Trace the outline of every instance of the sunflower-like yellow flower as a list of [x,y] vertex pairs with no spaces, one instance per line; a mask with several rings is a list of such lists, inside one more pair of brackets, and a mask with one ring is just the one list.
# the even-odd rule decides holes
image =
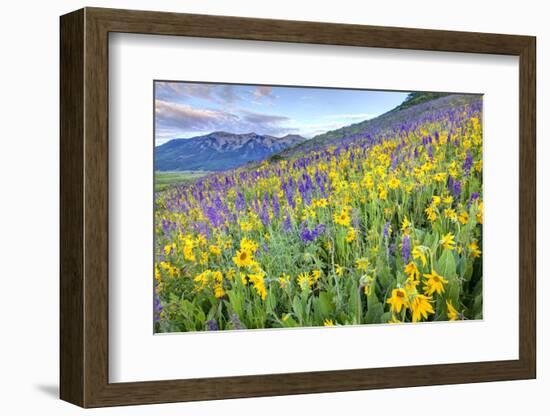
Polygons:
[[226,293],[221,283],[217,283],[214,287],[214,295],[216,298],[220,298],[224,297]]
[[422,263],[422,266],[425,267],[427,262],[426,253],[425,255],[426,248],[422,246],[415,246],[412,251],[412,255],[414,260],[420,259]]
[[368,268],[369,264],[369,260],[367,258],[363,257],[361,258],[356,259],[356,265],[358,270],[366,272]]
[[311,274],[314,281],[318,281],[320,278],[322,273],[321,270],[313,270]]
[[338,214],[334,214],[333,217],[335,223],[341,225],[345,226],[349,226],[351,220],[350,216],[347,211],[343,210]]
[[193,245],[189,244],[185,244],[183,251],[184,257],[184,259],[190,261],[190,262],[194,262],[197,260],[193,251]]
[[478,245],[477,240],[473,240],[468,246],[469,250],[470,250],[470,254],[473,258],[477,258],[481,256],[481,250],[480,250]]
[[448,283],[448,280],[444,279],[444,277],[440,275],[434,270],[429,274],[424,274],[424,278],[427,279],[424,283],[424,292],[428,295],[432,295],[435,293],[442,294],[445,290],[443,285]]
[[240,242],[240,248],[246,250],[247,250],[251,253],[255,253],[257,251],[258,247],[257,243],[251,240],[246,238],[242,238]]
[[237,251],[236,255],[233,259],[234,263],[239,267],[245,267],[250,265],[253,263],[253,259],[252,255],[250,251],[246,249],[241,249]]
[[306,288],[310,288],[313,284],[313,280],[311,276],[310,276],[308,272],[304,272],[300,274],[299,273],[297,280],[298,284],[302,289],[303,290]]
[[379,199],[384,200],[386,200],[388,192],[386,188],[379,186],[378,190],[379,192]]
[[444,211],[444,216],[454,221],[458,220],[457,219],[457,215],[455,210],[451,208],[446,208]]
[[209,251],[213,254],[217,256],[220,256],[221,254],[221,249],[216,245],[210,245],[209,247]]
[[392,290],[392,294],[390,298],[388,298],[386,302],[391,305],[391,311],[395,313],[400,313],[403,307],[408,308],[410,305],[407,293],[406,293],[405,289],[401,288],[397,288]]
[[287,274],[283,274],[277,279],[281,288],[283,289],[287,288],[290,282],[290,276]]
[[248,280],[252,283],[259,296],[260,296],[262,300],[265,300],[267,293],[267,291],[265,286],[264,275],[266,275],[262,272],[258,273],[248,275]]
[[414,322],[419,322],[422,318],[427,319],[429,314],[434,314],[435,312],[431,303],[433,299],[424,295],[417,294],[411,302],[412,320]]
[[246,221],[240,221],[239,224],[243,232],[251,231],[253,229],[253,225],[250,222]]
[[401,225],[401,231],[406,231],[412,225],[410,221],[409,221],[407,217],[404,217],[404,218]]
[[353,227],[349,227],[345,238],[346,242],[350,243],[351,242],[355,241],[357,237],[355,229]]
[[398,188],[400,184],[400,180],[395,177],[393,177],[388,181],[388,185],[390,189],[394,189],[394,190]]
[[437,214],[433,206],[431,205],[429,205],[425,210],[427,218],[429,221],[433,222],[437,220]]
[[439,243],[443,248],[452,250],[456,248],[456,243],[454,240],[455,236],[450,232],[443,236]]
[[450,321],[458,320],[460,317],[461,316],[457,310],[453,307],[452,303],[448,300],[446,301],[447,311],[447,316]]
[[415,280],[416,280],[420,277],[420,273],[418,268],[415,263],[411,261],[405,266],[404,271],[410,279]]
[[480,202],[478,205],[478,213],[476,214],[476,218],[478,223],[481,224],[483,223],[483,202]]
[[466,211],[462,211],[458,217],[459,222],[463,225],[464,225],[468,222],[469,218],[469,216],[467,212]]
[[174,243],[170,244],[165,245],[164,250],[165,255],[169,255],[172,251],[172,250],[176,248],[176,244]]
[[335,326],[334,322],[332,322],[334,321],[330,319],[326,319],[325,318],[323,326],[324,325],[326,327],[331,326]]

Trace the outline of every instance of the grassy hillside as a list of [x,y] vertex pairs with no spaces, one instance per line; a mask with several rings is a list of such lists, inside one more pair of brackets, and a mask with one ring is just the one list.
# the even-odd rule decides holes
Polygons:
[[305,154],[313,150],[332,145],[338,145],[352,142],[359,138],[392,132],[405,126],[410,127],[412,123],[421,121],[424,115],[447,111],[456,107],[481,101],[481,95],[448,94],[437,97],[437,93],[421,93],[424,95],[414,95],[399,106],[383,115],[319,135],[305,142],[287,149],[278,155],[283,158],[287,158],[297,154]]
[[210,172],[204,171],[192,171],[170,172],[164,172],[156,171],[154,180],[155,186],[155,192],[160,192],[166,190],[171,187],[178,185],[188,184],[206,175]]

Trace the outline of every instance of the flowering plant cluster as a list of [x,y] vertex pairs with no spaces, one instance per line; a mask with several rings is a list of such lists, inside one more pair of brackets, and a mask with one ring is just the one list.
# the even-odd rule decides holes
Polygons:
[[155,201],[155,331],[161,332],[316,326],[479,319],[482,315],[482,226],[483,218],[481,101],[476,101],[454,108],[425,112],[414,119],[387,129],[363,134],[340,144],[333,144],[282,160],[273,160],[207,176],[191,184],[178,186],[158,194]]

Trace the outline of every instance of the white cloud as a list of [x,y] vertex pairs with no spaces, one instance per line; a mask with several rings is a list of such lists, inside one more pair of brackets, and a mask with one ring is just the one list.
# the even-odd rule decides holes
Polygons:
[[277,136],[298,132],[296,128],[290,125],[292,120],[285,116],[255,112],[239,109],[232,111],[205,109],[198,108],[185,104],[169,102],[157,99],[155,103],[155,137],[157,144],[168,139],[189,137],[206,134],[216,131],[227,131],[233,133],[248,133],[252,132]]

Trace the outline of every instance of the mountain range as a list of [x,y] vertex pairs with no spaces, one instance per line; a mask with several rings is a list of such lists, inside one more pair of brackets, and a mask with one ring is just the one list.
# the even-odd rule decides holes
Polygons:
[[199,136],[187,139],[177,139],[171,140],[155,148],[155,170],[162,171],[186,171],[193,170],[216,171],[235,168],[250,162],[259,161],[305,141],[304,137],[297,135],[287,135],[283,137],[277,137],[253,133],[241,134],[236,134],[225,132],[214,132],[207,135]]

